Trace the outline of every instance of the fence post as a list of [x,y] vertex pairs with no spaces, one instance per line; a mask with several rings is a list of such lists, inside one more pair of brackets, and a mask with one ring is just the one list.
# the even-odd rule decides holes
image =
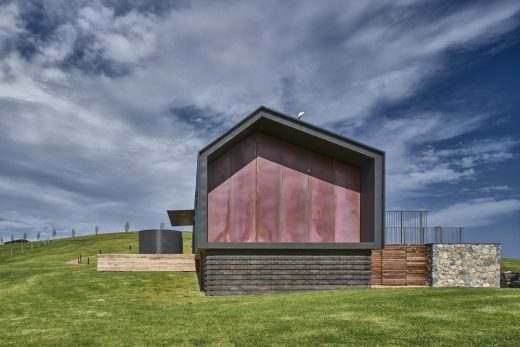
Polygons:
[[403,244],[403,211],[401,211],[400,214],[400,230],[401,228],[400,234],[401,242],[399,243]]

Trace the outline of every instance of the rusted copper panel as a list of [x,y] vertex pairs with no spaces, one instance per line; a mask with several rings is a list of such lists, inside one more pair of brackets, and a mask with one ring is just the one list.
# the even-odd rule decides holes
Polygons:
[[257,152],[257,156],[278,164],[281,165],[282,163],[282,154],[283,142],[275,137],[261,133],[256,133]]
[[339,161],[335,160],[334,162],[335,170],[335,183],[336,185],[353,191],[359,193],[360,191],[360,169],[357,167],[343,163]]
[[242,140],[231,149],[231,176],[232,176],[256,158],[256,134],[254,133]]
[[[256,242],[256,237],[255,218],[256,212],[256,160],[253,160],[231,176],[231,192],[230,215],[231,222],[230,237],[230,242]],[[232,154],[232,163],[233,161],[233,152]]]
[[231,183],[231,179],[228,179],[208,193],[208,242],[226,242],[230,241],[229,235],[230,227],[230,218],[229,214]]
[[281,187],[282,181],[282,165],[281,167],[282,152],[280,141],[272,137],[261,134],[257,135],[257,151],[258,155],[257,160],[257,242],[281,242],[281,223],[282,191]]
[[309,197],[310,201],[309,226],[309,242],[334,242],[335,235],[334,224],[334,187],[333,183],[334,177],[334,167],[332,159],[309,151]]
[[210,163],[208,169],[208,242],[224,242],[229,241],[229,232],[230,228],[229,221],[229,211],[231,187],[230,174],[230,154],[226,153]]
[[360,172],[359,168],[336,161],[334,161],[336,186],[334,188],[335,229],[335,242],[351,242],[355,243],[360,242]]
[[282,172],[282,242],[307,242],[308,238],[308,175],[306,174],[307,168],[307,151],[301,148],[285,143],[283,146],[283,152],[282,161],[283,165]]
[[225,181],[229,179],[231,175],[230,168],[230,154],[229,152],[222,155],[216,159],[208,165],[208,192],[210,192]]
[[339,162],[264,134],[255,133],[240,142],[227,153],[210,163],[208,170],[208,242],[360,242],[360,172],[358,168]]

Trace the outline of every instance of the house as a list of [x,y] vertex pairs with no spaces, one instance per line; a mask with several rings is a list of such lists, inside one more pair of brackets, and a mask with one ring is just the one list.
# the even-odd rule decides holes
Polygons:
[[261,106],[221,136],[200,150],[198,154],[197,173],[194,210],[176,210],[168,212],[172,226],[193,225],[193,246],[201,289],[209,295],[315,289],[333,289],[353,287],[368,287],[371,283],[371,251],[383,248],[384,212],[384,152],[266,107]]

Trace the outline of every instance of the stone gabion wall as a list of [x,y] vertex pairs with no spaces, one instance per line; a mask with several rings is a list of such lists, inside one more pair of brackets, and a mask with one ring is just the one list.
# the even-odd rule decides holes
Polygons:
[[426,244],[427,259],[427,279],[429,284],[434,287],[500,287],[500,244]]
[[500,286],[503,288],[520,288],[520,272],[516,271],[502,271],[501,274]]

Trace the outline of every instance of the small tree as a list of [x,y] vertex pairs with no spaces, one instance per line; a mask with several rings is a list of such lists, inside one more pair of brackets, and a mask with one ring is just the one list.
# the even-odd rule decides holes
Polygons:
[[3,236],[0,236],[0,245],[3,245]]
[[52,233],[52,235],[53,239],[54,239],[57,233],[55,228],[53,228]]
[[71,232],[73,239],[75,237],[76,231],[73,227]]
[[130,228],[129,222],[126,222],[124,226],[125,230],[125,232],[128,232]]
[[15,235],[11,234],[11,244],[14,240],[14,236]]
[[97,236],[99,232],[99,227],[97,224],[95,227],[95,235]]
[[40,235],[41,236],[40,232],[37,232],[37,241],[41,240],[40,239]]
[[160,224],[160,229],[161,231],[164,230],[164,224],[162,221]]

